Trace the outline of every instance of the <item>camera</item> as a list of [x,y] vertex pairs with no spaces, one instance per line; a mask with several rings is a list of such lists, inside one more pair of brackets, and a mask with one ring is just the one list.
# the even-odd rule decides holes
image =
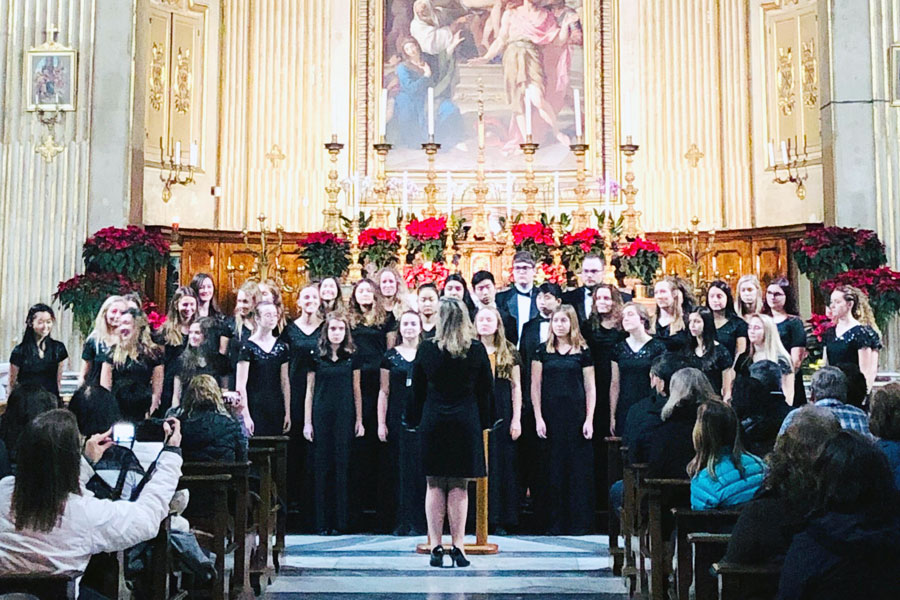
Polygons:
[[124,422],[122,423],[116,423],[112,429],[112,438],[114,443],[121,445],[130,445],[134,442],[135,434],[135,429],[134,424]]

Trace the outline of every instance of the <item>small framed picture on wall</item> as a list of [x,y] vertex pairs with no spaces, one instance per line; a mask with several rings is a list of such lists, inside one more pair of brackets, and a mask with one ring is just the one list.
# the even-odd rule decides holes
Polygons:
[[25,103],[27,111],[72,111],[76,110],[77,54],[75,50],[55,43],[48,43],[27,51],[25,57],[25,87],[26,99]]
[[890,83],[891,105],[896,107],[900,107],[900,44],[895,44],[890,47],[889,61],[888,61],[890,73]]

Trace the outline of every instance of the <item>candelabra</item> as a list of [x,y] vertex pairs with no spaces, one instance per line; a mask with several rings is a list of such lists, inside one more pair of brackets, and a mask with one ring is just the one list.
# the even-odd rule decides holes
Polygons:
[[452,215],[447,215],[447,226],[445,238],[445,242],[443,256],[445,265],[450,273],[455,271],[454,259],[455,255],[454,246],[454,238],[451,220]]
[[429,141],[421,145],[426,154],[428,166],[426,174],[427,179],[427,183],[424,188],[424,192],[426,199],[426,206],[423,212],[423,216],[427,218],[432,218],[438,216],[438,211],[436,206],[437,200],[438,187],[436,183],[437,175],[435,167],[435,155],[442,146],[435,142],[433,136],[429,136]]
[[57,143],[55,139],[55,126],[60,120],[62,114],[57,94],[57,101],[53,111],[49,112],[39,109],[37,110],[36,115],[39,122],[47,128],[47,132],[42,139],[42,143],[35,148],[35,152],[39,154],[45,162],[50,163],[64,150],[64,146]]
[[[785,155],[786,161],[783,166],[786,172],[786,177],[779,177],[778,174],[779,167],[778,163],[773,161],[774,173],[774,182],[778,184],[786,184],[791,183],[796,185],[795,193],[798,198],[802,200],[806,197],[805,181],[809,178],[806,169],[808,154],[805,142],[802,155],[802,159],[797,142],[792,149],[789,140],[786,145],[782,146]],[[803,168],[803,174],[800,173]]]
[[503,257],[502,262],[502,266],[504,273],[508,273],[512,266],[516,249],[512,230],[513,224],[511,219],[507,218],[505,223],[504,246],[502,253]]
[[385,142],[383,135],[380,141],[373,146],[378,156],[376,177],[373,189],[376,199],[376,207],[371,211],[372,221],[372,226],[378,228],[386,228],[390,211],[387,207],[388,186],[385,165],[388,152],[392,149],[392,145]]
[[329,154],[330,158],[331,168],[328,174],[328,183],[325,188],[328,198],[328,205],[323,211],[325,219],[324,227],[328,232],[336,234],[341,233],[340,222],[341,211],[337,208],[338,198],[341,188],[338,182],[338,178],[337,163],[339,154],[344,145],[337,141],[337,135],[332,135],[330,142],[324,145]]
[[362,279],[362,267],[360,263],[360,250],[358,240],[360,231],[359,224],[359,219],[358,215],[354,215],[351,220],[350,239],[350,261],[348,277],[350,284],[354,283]]
[[617,284],[616,273],[615,267],[613,263],[614,254],[613,249],[613,219],[611,211],[608,212],[603,220],[604,238],[604,248],[603,252],[606,272],[604,278],[604,283],[615,285]]
[[556,267],[562,265],[562,249],[563,227],[561,219],[556,218],[552,223],[552,227],[554,234],[555,247],[551,251],[551,255],[553,263]]
[[[284,239],[283,238],[284,230],[281,225],[277,225],[275,230],[276,240],[273,246],[269,238],[271,233],[265,225],[267,218],[263,213],[257,216],[260,230],[260,249],[256,250],[251,247],[249,239],[250,233],[246,228],[242,231],[244,246],[243,252],[250,254],[254,260],[253,265],[249,271],[249,279],[264,281],[270,277],[270,263],[272,263],[272,277],[278,281],[285,292],[293,292],[292,288],[285,283],[284,276],[288,269],[280,264],[280,258],[283,252]],[[243,265],[235,267],[232,261],[233,255],[229,255],[226,270],[231,280],[235,271],[244,271]]]
[[167,163],[165,155],[162,145],[162,140],[160,139],[161,162],[160,167],[160,179],[164,185],[162,193],[162,199],[165,204],[171,200],[172,193],[171,189],[173,185],[187,185],[194,182],[194,165],[190,164],[185,167],[182,163],[180,152],[180,141],[174,153],[170,143],[168,161]]
[[398,266],[402,278],[404,267],[406,266],[408,251],[408,234],[406,230],[406,215],[401,211],[398,216],[397,226],[399,237],[398,260]]
[[534,164],[534,156],[540,144],[534,142],[532,135],[526,135],[526,142],[519,145],[525,156],[526,165],[525,178],[525,185],[521,188],[526,200],[526,208],[523,214],[524,220],[528,222],[538,221],[540,215],[536,207],[536,197],[539,189],[535,181]]
[[626,208],[622,211],[623,223],[623,233],[626,238],[633,239],[642,235],[639,222],[641,212],[635,210],[635,200],[638,190],[633,184],[635,180],[635,175],[633,171],[633,159],[634,155],[640,147],[632,142],[632,136],[627,136],[625,144],[620,145],[620,149],[626,157],[626,169],[625,180],[627,185],[622,189],[625,199]]
[[571,150],[574,153],[576,161],[576,185],[573,191],[576,197],[577,207],[572,213],[572,231],[580,231],[586,228],[590,225],[589,214],[585,207],[586,201],[586,197],[589,193],[589,189],[585,185],[586,178],[585,159],[585,155],[589,148],[588,144],[583,143],[582,139],[578,138],[577,142],[569,146]]
[[716,232],[713,230],[709,230],[705,245],[701,244],[701,233],[699,229],[700,219],[696,216],[691,219],[691,229],[687,231],[676,229],[672,232],[672,241],[675,252],[686,259],[689,263],[686,269],[686,274],[692,284],[694,292],[698,297],[702,295],[704,286],[709,282],[703,278],[702,260],[713,252]]

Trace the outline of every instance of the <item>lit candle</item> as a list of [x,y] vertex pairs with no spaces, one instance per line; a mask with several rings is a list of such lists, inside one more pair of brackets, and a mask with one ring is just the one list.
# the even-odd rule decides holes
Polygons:
[[427,110],[428,132],[429,137],[433,137],[435,132],[434,119],[434,87],[428,87],[427,92]]
[[582,135],[581,112],[581,107],[580,90],[576,88],[574,91],[574,100],[575,122],[575,128],[576,138],[580,139]]
[[532,136],[532,109],[530,100],[527,93],[524,95],[525,107],[525,122],[526,136]]
[[556,216],[560,216],[560,190],[559,173],[554,171],[553,178],[553,184],[554,188],[553,192],[554,204],[553,209]]
[[714,255],[712,259],[713,274],[715,274],[718,272],[717,265],[717,259]]
[[382,89],[381,92],[380,113],[379,126],[379,134],[380,138],[384,138],[386,131],[387,107],[388,97],[388,93],[386,89]]
[[198,166],[198,147],[197,143],[192,143],[190,149],[190,166],[194,167]]
[[781,145],[782,157],[784,164],[788,164],[788,153],[786,141],[782,140]]
[[512,208],[514,191],[514,178],[511,172],[507,171],[506,174],[506,207],[507,219],[511,216],[512,212]]
[[776,164],[776,160],[774,148],[774,144],[770,141],[768,145],[769,160],[771,165],[775,165]]
[[175,145],[175,154],[176,164],[181,165],[181,142],[176,140]]
[[408,211],[408,172],[404,170],[402,180],[402,198],[401,209],[404,216]]
[[172,226],[173,231],[177,233],[179,231],[180,223],[180,217],[176,215],[176,216],[173,217]]
[[453,206],[453,184],[451,172],[447,170],[446,175],[446,213],[448,217],[452,214]]

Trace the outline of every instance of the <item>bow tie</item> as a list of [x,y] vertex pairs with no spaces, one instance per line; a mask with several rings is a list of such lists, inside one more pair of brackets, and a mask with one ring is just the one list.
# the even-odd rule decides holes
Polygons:
[[529,290],[528,292],[524,292],[520,290],[516,287],[514,287],[515,293],[521,296],[531,297],[531,291]]

